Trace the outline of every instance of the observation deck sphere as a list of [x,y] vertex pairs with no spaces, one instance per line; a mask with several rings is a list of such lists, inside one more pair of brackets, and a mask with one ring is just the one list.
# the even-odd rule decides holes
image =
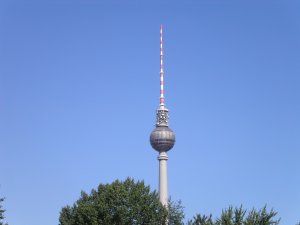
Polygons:
[[152,132],[150,136],[150,141],[151,145],[156,151],[160,152],[165,151],[169,151],[174,146],[175,142],[175,134],[169,127],[165,126],[157,126]]

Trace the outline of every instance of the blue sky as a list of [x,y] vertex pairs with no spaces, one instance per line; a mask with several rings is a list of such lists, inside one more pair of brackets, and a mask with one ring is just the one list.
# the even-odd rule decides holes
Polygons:
[[157,154],[149,145],[149,136],[155,124],[155,111],[159,103],[159,27],[162,22],[164,28],[166,104],[170,111],[170,126],[176,133],[177,143],[169,155],[169,192],[174,200],[182,199],[187,219],[199,212],[219,216],[223,207],[242,205],[246,208],[260,208],[265,205],[278,211],[283,225],[292,225],[300,221],[300,171],[299,167],[300,147],[300,62],[300,2],[296,0],[254,0],[248,1],[226,0],[172,1],[103,1],[89,0],[35,1],[1,0],[0,8],[0,195],[5,197],[6,219],[9,224],[20,225],[48,225],[57,224],[61,207],[76,202],[82,189],[88,192],[99,184],[129,177],[143,180],[154,189],[158,186],[158,167]]

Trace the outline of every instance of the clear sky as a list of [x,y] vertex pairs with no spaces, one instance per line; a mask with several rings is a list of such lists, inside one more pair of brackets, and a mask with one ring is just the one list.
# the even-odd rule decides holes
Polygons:
[[149,145],[149,136],[155,124],[155,111],[159,103],[159,27],[162,22],[164,28],[166,104],[170,111],[170,126],[176,133],[177,143],[169,155],[169,192],[174,200],[181,199],[188,219],[197,213],[212,213],[219,216],[223,207],[243,205],[247,209],[260,208],[265,205],[278,211],[283,225],[292,225],[300,221],[300,102],[300,2],[296,0],[246,0],[142,1],[58,0],[40,1],[0,0],[0,196],[5,196],[6,220],[13,225],[57,225],[60,208],[79,199],[81,189],[88,192],[99,184],[129,177],[143,180],[155,190],[158,185],[158,168],[157,153]]

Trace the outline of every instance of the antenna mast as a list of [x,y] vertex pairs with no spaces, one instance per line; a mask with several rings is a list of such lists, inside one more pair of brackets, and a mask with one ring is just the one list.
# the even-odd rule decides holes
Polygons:
[[160,105],[163,106],[164,104],[164,78],[163,61],[163,27],[161,24],[160,29]]

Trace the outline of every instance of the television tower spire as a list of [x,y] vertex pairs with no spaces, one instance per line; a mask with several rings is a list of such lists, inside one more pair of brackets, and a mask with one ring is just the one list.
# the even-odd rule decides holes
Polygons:
[[156,128],[152,132],[150,136],[150,141],[151,145],[155,150],[159,152],[158,161],[159,159],[159,198],[161,203],[166,207],[168,206],[168,188],[167,167],[167,163],[168,157],[167,152],[174,146],[175,142],[175,134],[168,126],[168,118],[169,120],[168,112],[169,112],[165,105],[164,90],[164,81],[163,58],[163,53],[162,24],[160,30],[160,103],[159,107],[156,112]]
[[163,32],[162,34],[163,30],[163,26],[161,24],[160,29],[160,105],[164,105],[164,78],[163,61]]

